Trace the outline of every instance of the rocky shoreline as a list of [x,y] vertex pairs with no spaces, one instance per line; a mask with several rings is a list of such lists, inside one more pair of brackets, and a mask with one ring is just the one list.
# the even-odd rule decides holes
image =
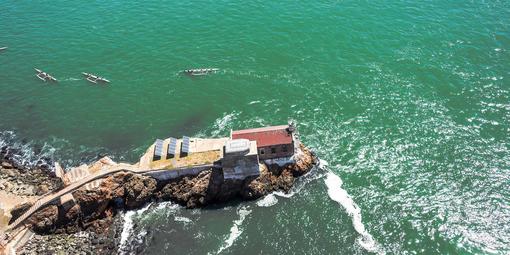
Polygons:
[[[76,203],[67,209],[63,206],[49,205],[41,209],[28,218],[25,223],[37,234],[20,250],[21,254],[52,254],[72,251],[76,254],[90,254],[90,250],[97,254],[116,253],[118,248],[119,236],[120,217],[116,217],[121,210],[142,208],[148,202],[172,201],[188,208],[203,207],[214,204],[220,204],[234,199],[245,200],[253,200],[278,190],[288,192],[292,187],[296,178],[309,172],[318,161],[311,151],[301,144],[294,164],[279,165],[261,161],[260,176],[242,180],[224,180],[222,170],[217,168],[206,170],[195,176],[185,176],[174,180],[160,181],[149,176],[122,172],[114,174],[105,178],[97,189],[89,189],[81,188],[72,192]],[[21,171],[13,166],[10,171],[13,179],[25,183],[33,171],[47,179],[41,177],[26,183],[33,183],[32,193],[36,196],[59,189],[62,185],[52,172],[34,169],[27,171]],[[11,223],[28,208],[31,202],[16,206],[11,212]],[[2,168],[1,174],[10,173]]]

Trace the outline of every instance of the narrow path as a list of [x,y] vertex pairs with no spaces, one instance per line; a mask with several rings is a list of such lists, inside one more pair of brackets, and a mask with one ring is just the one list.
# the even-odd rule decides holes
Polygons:
[[[137,167],[131,166],[123,165],[104,172],[99,172],[93,175],[88,176],[76,182],[71,184],[55,193],[48,194],[48,195],[41,198],[24,213],[19,217],[11,224],[7,226],[6,231],[13,230],[20,224],[42,207],[58,199],[62,196],[75,190],[86,184],[98,179],[103,178],[106,176],[121,172],[127,172],[139,174],[143,174],[152,172],[165,171],[175,171],[188,168],[186,167],[178,168],[170,170],[154,169],[138,169]],[[213,167],[213,164],[204,164],[206,165],[194,166],[192,167]]]

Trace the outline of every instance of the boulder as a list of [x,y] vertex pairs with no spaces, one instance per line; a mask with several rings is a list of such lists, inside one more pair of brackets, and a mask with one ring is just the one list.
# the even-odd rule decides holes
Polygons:
[[132,175],[124,185],[125,193],[125,203],[128,208],[134,208],[139,207],[151,200],[155,192],[157,184],[156,180],[150,177],[138,175]]
[[58,218],[58,213],[59,211],[57,205],[49,205],[37,211],[31,216],[25,222],[32,226],[32,230],[38,233],[43,234],[51,234],[56,227],[56,225]]
[[36,195],[43,195],[49,192],[49,190],[48,185],[44,184],[39,184],[36,189]]
[[2,168],[7,169],[12,169],[13,167],[14,166],[10,163],[6,161],[4,161],[0,164]]

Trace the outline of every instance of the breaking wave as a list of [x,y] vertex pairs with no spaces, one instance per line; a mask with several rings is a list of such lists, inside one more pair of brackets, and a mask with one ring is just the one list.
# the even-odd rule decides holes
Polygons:
[[0,157],[8,159],[18,165],[26,167],[31,167],[45,165],[52,170],[53,166],[52,159],[53,158],[56,150],[54,147],[45,142],[41,144],[37,144],[33,142],[28,142],[18,138],[13,131],[0,131]]
[[351,196],[341,187],[343,183],[340,177],[329,171],[326,175],[325,183],[327,187],[329,197],[333,200],[337,202],[344,208],[347,213],[352,219],[353,226],[356,231],[360,236],[357,240],[360,245],[365,249],[370,252],[375,252],[381,254],[385,253],[379,249],[377,243],[372,236],[365,228],[364,224],[362,223],[361,210],[353,200]]
[[225,135],[232,127],[232,122],[238,117],[240,113],[234,111],[234,112],[230,113],[226,113],[221,117],[215,120],[214,124],[213,125],[211,134],[214,136],[218,136],[222,134]]
[[323,160],[319,159],[319,163],[318,165],[313,167],[309,172],[302,176],[298,178],[292,187],[289,192],[280,191],[276,191],[271,194],[281,197],[289,198],[300,192],[305,186],[315,180],[322,178],[324,175],[323,168],[323,164],[327,164],[327,162]]
[[[85,163],[89,163],[98,159],[98,155],[105,154],[106,150],[100,147],[95,147],[77,146],[72,144],[67,140],[51,136],[44,140],[27,140],[19,137],[14,131],[0,131],[0,158],[8,159],[16,164],[27,168],[38,167],[46,168],[53,170],[55,160],[65,167],[72,166],[76,166]],[[115,155],[108,154],[111,158],[116,159]]]
[[[134,225],[133,220],[136,216],[141,215],[143,215],[144,212],[148,210],[151,205],[151,203],[150,203],[145,206],[137,211],[133,210],[128,211],[125,213],[123,218],[124,222],[121,234],[120,242],[118,250],[119,255],[120,254],[129,254],[130,249],[131,247],[129,244],[129,240],[134,231]],[[144,237],[147,233],[146,231],[142,231],[138,237],[138,239],[140,239]]]
[[118,251],[120,255],[121,254],[125,254],[127,251],[127,245],[128,239],[131,234],[133,231],[133,225],[134,227],[133,221],[133,217],[135,213],[135,211],[129,211],[124,214],[123,220],[124,220],[123,228],[121,233],[121,237]]
[[276,198],[275,194],[271,193],[260,199],[255,203],[260,207],[270,207],[278,203],[278,199]]
[[239,208],[237,212],[240,218],[234,221],[234,223],[230,230],[230,233],[228,237],[224,242],[224,243],[219,249],[216,253],[216,254],[220,254],[221,253],[225,250],[232,246],[236,239],[242,234],[243,230],[241,227],[242,224],[246,218],[252,211],[247,208],[248,207],[242,206],[244,207]]

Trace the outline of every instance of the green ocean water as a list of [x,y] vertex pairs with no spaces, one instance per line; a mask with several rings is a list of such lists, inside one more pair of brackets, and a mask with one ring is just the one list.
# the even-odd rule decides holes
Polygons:
[[[302,141],[316,152],[323,165],[301,180],[291,194],[273,194],[259,201],[231,204],[200,210],[188,210],[169,203],[151,205],[139,212],[127,212],[120,253],[176,254],[510,254],[510,1],[314,1],[198,1],[194,2],[164,1],[4,1],[0,3],[0,47],[9,46],[0,56],[0,144],[16,143],[37,156],[48,155],[68,166],[91,161],[98,153],[111,155],[116,160],[135,161],[154,139],[185,135],[206,137],[228,135],[231,129],[284,124],[290,119],[297,121]],[[217,67],[222,70],[217,74],[193,79],[178,72],[185,68]],[[113,81],[108,86],[92,85],[82,79],[80,72],[96,73]],[[34,76],[33,67],[44,70],[61,81],[56,84],[43,83]]]

